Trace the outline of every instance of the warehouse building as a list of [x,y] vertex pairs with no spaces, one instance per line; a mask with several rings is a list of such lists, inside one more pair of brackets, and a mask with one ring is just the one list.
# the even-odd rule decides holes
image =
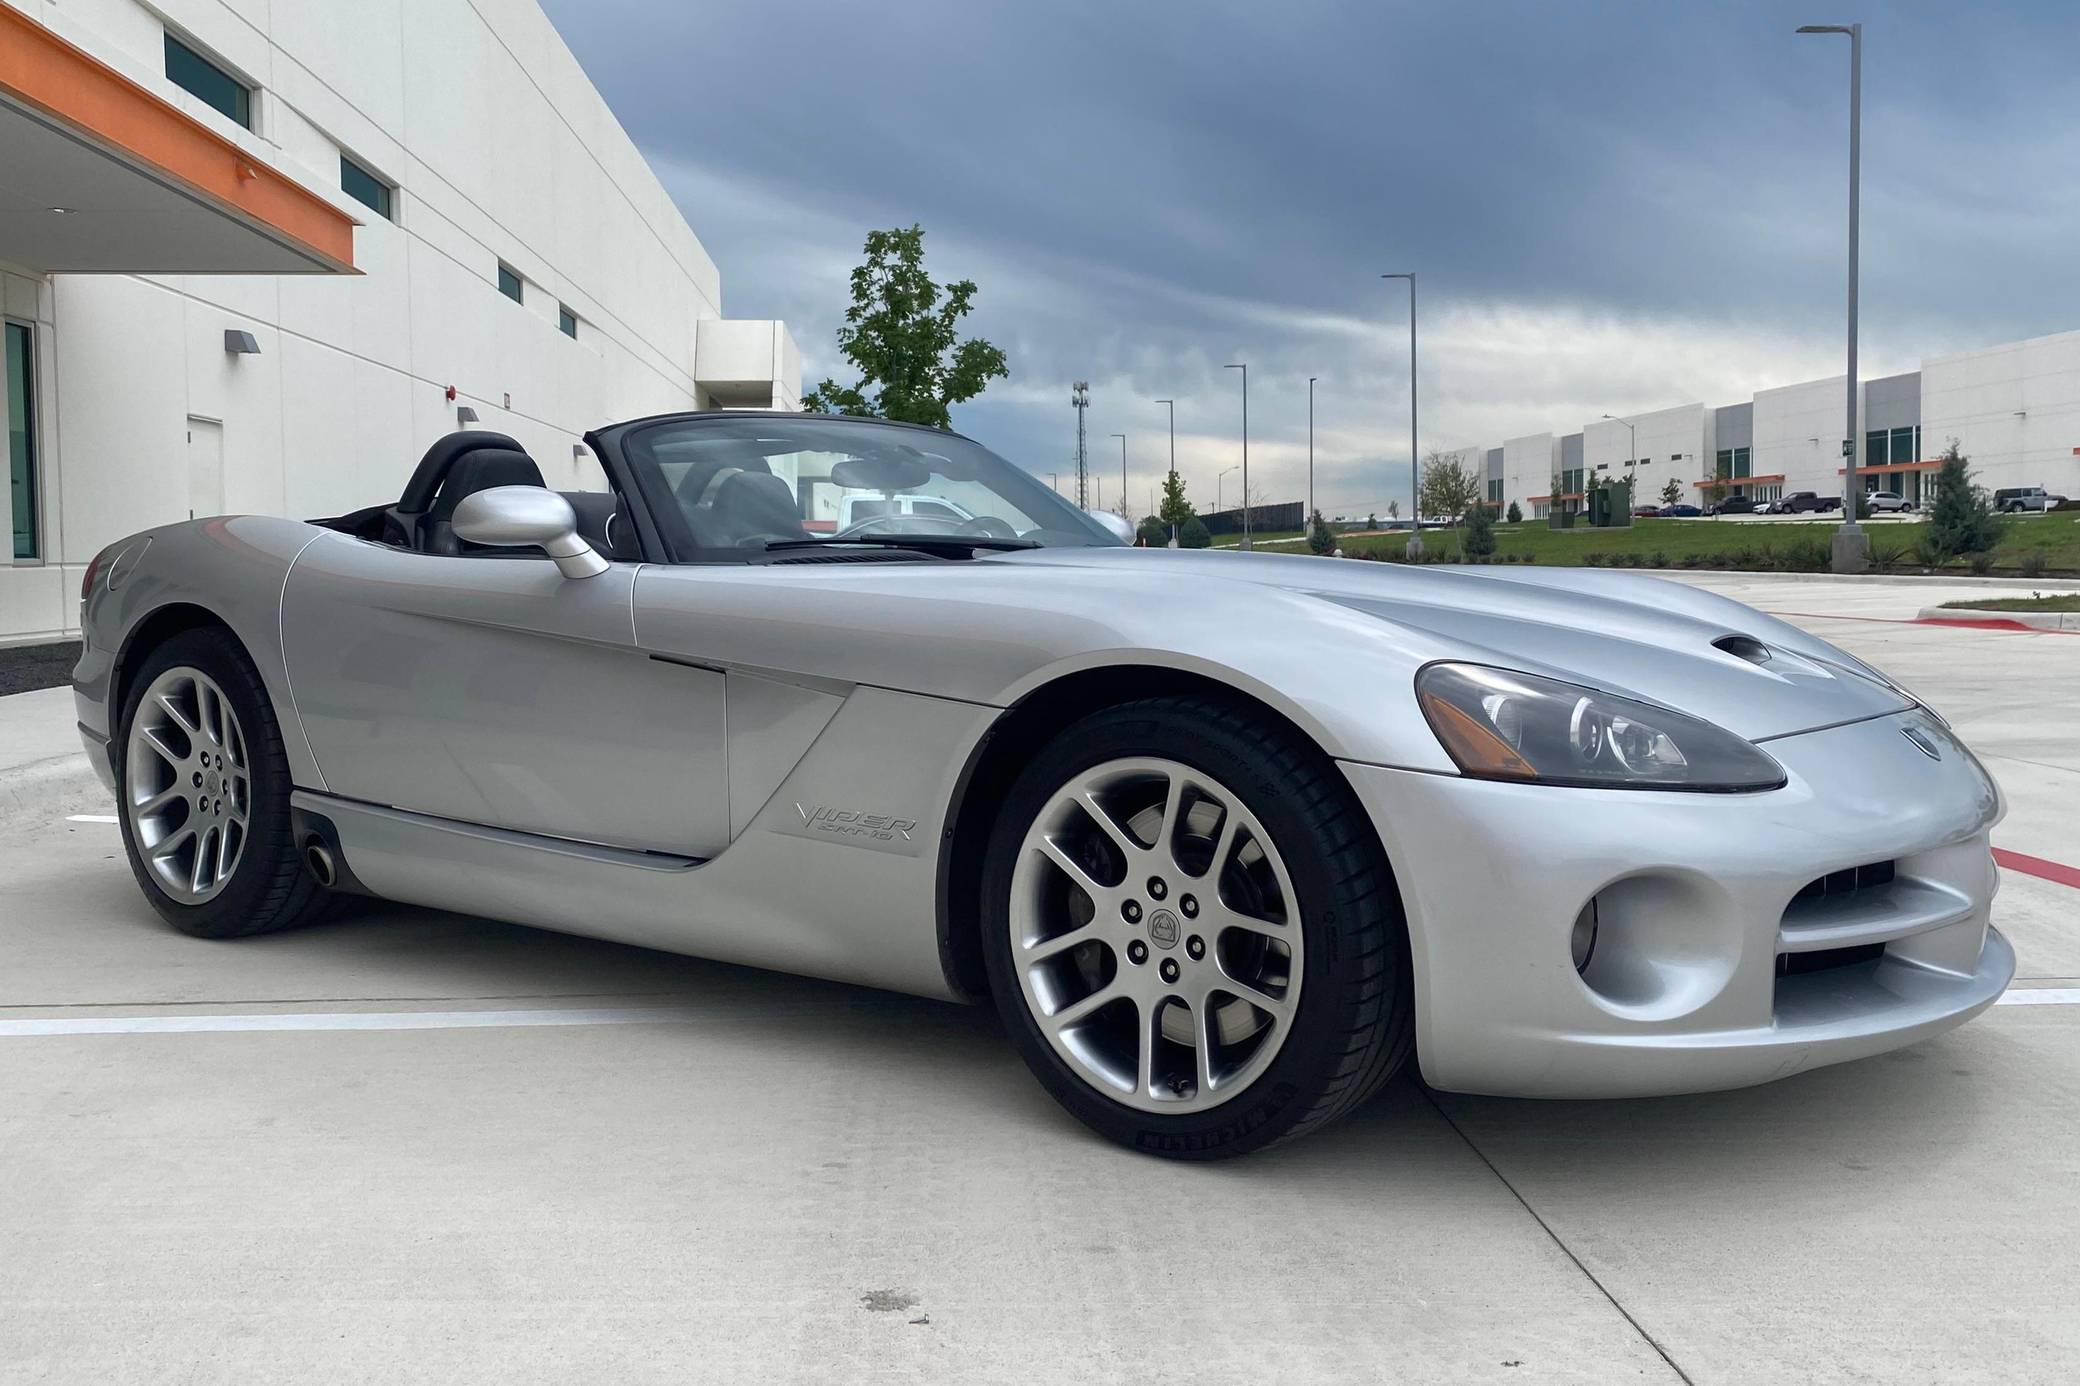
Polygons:
[[0,276],[12,548],[0,562],[0,644],[56,639],[76,631],[81,570],[101,545],[138,528],[212,513],[332,514],[394,496],[432,438],[472,423],[517,437],[557,488],[603,484],[580,434],[604,421],[691,407],[797,408],[799,357],[783,323],[724,319],[718,270],[534,0],[307,0],[269,5],[228,0],[0,0]]
[[[1448,454],[1484,480],[1491,505],[1518,504],[1527,517],[1545,518],[1555,507],[1579,508],[1586,480],[1634,479],[1639,502],[1658,502],[1671,479],[1686,502],[1707,506],[1735,495],[1770,501],[1797,490],[1836,496],[1842,488],[1845,377],[1835,377],[1760,390],[1749,401],[1713,407],[1697,403],[1586,423],[1573,434],[1538,433],[1508,440],[1498,448],[1463,448]],[[1975,480],[1990,491],[2038,485],[2051,493],[2080,498],[2080,332],[2069,332],[1924,361],[1919,371],[1864,381],[1859,392],[1860,482],[1866,491],[1888,490],[1918,503],[1941,454],[1954,439],[1971,462]]]

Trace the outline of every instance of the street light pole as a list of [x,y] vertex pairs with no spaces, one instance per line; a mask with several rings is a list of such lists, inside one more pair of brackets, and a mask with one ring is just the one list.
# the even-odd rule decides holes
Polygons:
[[1308,381],[1309,387],[1308,422],[1308,509],[1303,521],[1303,529],[1311,532],[1314,521],[1315,510],[1313,486],[1314,452],[1314,388],[1318,378],[1310,377]]
[[1634,423],[1606,413],[1601,416],[1605,420],[1618,422],[1627,427],[1630,435],[1628,465],[1628,475],[1633,484],[1628,485],[1627,505],[1628,509],[1627,525],[1630,521],[1629,511],[1637,505],[1636,484],[1637,448],[1636,427]]
[[1416,288],[1415,272],[1381,274],[1382,279],[1406,279],[1410,287],[1410,395],[1411,417],[1411,470],[1413,491],[1412,528],[1405,552],[1411,557],[1422,554],[1420,503],[1420,456],[1418,448]]
[[1127,459],[1127,444],[1126,435],[1122,433],[1108,435],[1117,438],[1121,443],[1122,476],[1120,496],[1122,508],[1126,507],[1128,502]]
[[[1176,474],[1175,449],[1174,399],[1160,399],[1153,402],[1164,403],[1168,409],[1169,427],[1169,461],[1167,493],[1174,486]],[[1151,514],[1160,515],[1159,509],[1151,498]],[[1171,541],[1175,541],[1174,534]]]
[[1857,366],[1860,206],[1860,113],[1861,23],[1846,25],[1809,25],[1798,28],[1800,34],[1845,34],[1850,39],[1850,106],[1848,234],[1846,427],[1843,445],[1843,518],[1832,543],[1832,568],[1839,573],[1861,573],[1869,567],[1869,539],[1856,521],[1856,504],[1860,487],[1857,468],[1859,384]]
[[1221,498],[1223,494],[1223,483],[1226,475],[1240,469],[1239,466],[1232,466],[1217,473],[1217,493],[1216,510],[1224,509]]
[[1247,363],[1227,365],[1227,369],[1239,369],[1242,373],[1242,451],[1243,493],[1242,506],[1243,536],[1241,546],[1245,551],[1252,548],[1251,506],[1247,465],[1248,461],[1248,423],[1247,419],[1248,387]]

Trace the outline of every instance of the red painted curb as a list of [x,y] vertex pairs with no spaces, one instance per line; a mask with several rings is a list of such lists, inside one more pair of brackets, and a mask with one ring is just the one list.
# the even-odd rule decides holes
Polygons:
[[1991,850],[1996,864],[2005,870],[2013,870],[2080,890],[2080,869],[2049,860],[1996,847]]

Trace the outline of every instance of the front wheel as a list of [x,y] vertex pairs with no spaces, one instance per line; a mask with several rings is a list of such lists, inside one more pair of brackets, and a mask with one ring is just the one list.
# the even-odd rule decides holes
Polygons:
[[994,997],[1020,1055],[1059,1102],[1103,1135],[1143,1151],[1188,1159],[1242,1154],[1315,1128],[1361,1103],[1401,1065],[1411,1044],[1411,986],[1399,896],[1372,827],[1331,762],[1310,744],[1239,704],[1216,698],[1159,698],[1102,711],[1065,730],[1014,783],[994,832],[985,868],[984,947]]

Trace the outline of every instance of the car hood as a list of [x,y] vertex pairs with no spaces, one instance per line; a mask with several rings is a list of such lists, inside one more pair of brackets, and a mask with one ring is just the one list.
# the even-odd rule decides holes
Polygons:
[[[1846,652],[1745,604],[1678,582],[1632,574],[1528,567],[1417,566],[1256,553],[1102,548],[1037,550],[991,561],[1118,570],[1123,586],[1138,572],[1271,589],[1375,617],[1382,640],[1400,640],[1427,659],[1456,658],[1513,668],[1617,692],[1705,718],[1753,741],[1892,714],[1913,706],[1913,700]],[[1220,600],[1210,585],[1206,600]]]

